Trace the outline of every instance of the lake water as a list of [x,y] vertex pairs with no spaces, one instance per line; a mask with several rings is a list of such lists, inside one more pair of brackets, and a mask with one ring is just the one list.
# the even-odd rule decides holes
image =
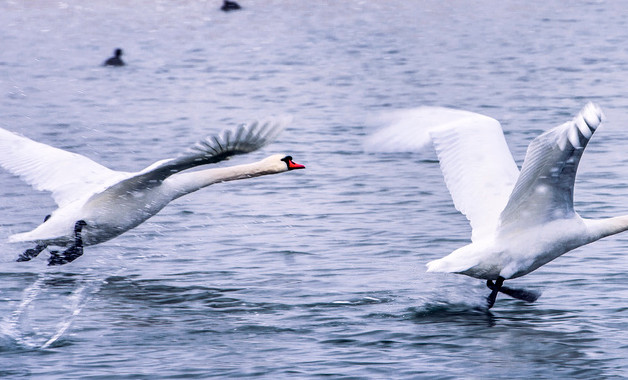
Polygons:
[[[55,206],[48,194],[38,192],[5,171],[0,172],[0,377],[41,379],[257,378],[416,378],[437,379],[534,378],[607,379],[628,377],[628,234],[614,236],[576,250],[510,284],[543,292],[534,305],[500,296],[491,312],[481,309],[488,291],[482,281],[452,274],[425,274],[425,263],[445,255],[470,241],[469,223],[454,208],[432,153],[368,153],[362,143],[394,111],[426,105],[452,107],[486,114],[501,121],[514,157],[520,165],[529,142],[542,131],[570,119],[588,100],[599,103],[608,118],[587,147],[576,183],[576,207],[583,216],[594,218],[628,214],[628,13],[623,2],[550,0],[542,2],[490,1],[474,4],[464,1],[241,1],[244,10],[227,14],[219,11],[220,1],[115,1],[99,2],[63,1],[0,2],[0,126],[54,146],[82,154],[113,169],[133,171],[176,154],[200,138],[247,120],[288,113],[294,120],[276,143],[250,155],[235,157],[224,165],[252,162],[274,153],[291,154],[306,170],[216,185],[175,201],[143,225],[109,242],[87,248],[84,256],[67,266],[47,268],[47,253],[27,264],[13,261],[27,245],[6,243],[8,235],[33,229]],[[119,46],[128,65],[120,69],[99,66]]]

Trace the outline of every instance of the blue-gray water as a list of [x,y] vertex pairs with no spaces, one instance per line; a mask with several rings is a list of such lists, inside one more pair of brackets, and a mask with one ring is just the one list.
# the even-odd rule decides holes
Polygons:
[[[300,378],[427,378],[431,379],[540,378],[620,378],[628,376],[628,234],[611,237],[572,252],[512,283],[544,292],[534,305],[500,296],[490,314],[480,309],[488,290],[481,281],[457,275],[425,274],[424,264],[469,242],[470,230],[466,219],[455,210],[436,163],[429,155],[413,153],[372,154],[364,152],[362,144],[386,112],[426,105],[454,107],[487,114],[500,120],[518,164],[530,140],[544,130],[570,119],[589,99],[602,105],[608,119],[594,136],[582,160],[576,186],[576,207],[583,216],[595,218],[628,213],[628,95],[628,13],[623,3],[607,1],[482,2],[450,1],[241,1],[244,10],[228,14],[219,11],[220,1],[114,1],[98,2],[68,1],[1,1],[0,10],[0,126],[48,144],[80,153],[117,170],[138,170],[159,159],[171,157],[204,136],[240,122],[269,115],[292,114],[294,121],[276,143],[259,152],[235,158],[226,164],[252,162],[272,153],[290,153],[306,170],[212,186],[174,202],[143,225],[111,241],[87,248],[84,256],[67,266],[47,268],[45,255],[29,263],[13,262],[26,245],[6,243],[8,235],[32,229],[54,208],[52,199],[0,170],[0,377],[45,379],[100,378],[139,379],[231,377]],[[124,48],[126,68],[106,68],[99,65],[118,47]]]

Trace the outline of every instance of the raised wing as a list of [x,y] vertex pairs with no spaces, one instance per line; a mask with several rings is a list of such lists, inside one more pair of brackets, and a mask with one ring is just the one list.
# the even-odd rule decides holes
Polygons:
[[472,229],[472,240],[476,241],[485,235],[493,232],[497,227],[500,213],[506,204],[519,174],[518,169],[507,145],[499,122],[490,117],[470,112],[450,109],[441,109],[445,123],[430,129],[431,139],[439,159],[442,172],[456,208],[469,219]]
[[576,173],[580,159],[589,140],[603,119],[603,112],[596,104],[588,103],[574,119],[542,134],[532,141],[528,148],[522,168],[521,173],[508,202],[500,217],[500,225],[503,230],[541,224],[552,220],[566,218],[573,216],[573,192]]
[[136,174],[118,183],[109,190],[127,192],[135,189],[149,187],[153,184],[158,184],[170,176],[178,172],[198,166],[219,162],[232,156],[252,152],[259,149],[273,141],[284,128],[289,119],[279,118],[260,122],[256,121],[250,124],[243,124],[232,130],[226,130],[217,136],[210,136],[199,142],[185,153],[176,158],[159,161]]
[[127,175],[126,173],[114,171],[99,164],[84,156],[42,144],[0,128],[0,165],[10,172],[18,176],[37,190],[44,191],[50,191],[54,200],[60,207],[101,186],[111,179]]
[[[367,152],[408,152],[431,151],[431,140],[429,136],[429,127],[443,123],[443,114],[444,108],[432,107],[419,107],[412,109],[398,110],[380,115],[375,122],[380,125],[385,125],[385,127],[378,130],[366,138],[364,142],[364,147]],[[445,122],[452,117],[446,116]]]
[[380,152],[421,151],[432,146],[436,151],[445,180],[454,202],[455,207],[469,219],[472,227],[472,239],[476,240],[484,234],[493,232],[497,226],[500,214],[507,202],[519,174],[518,169],[508,148],[499,122],[492,118],[472,112],[438,107],[422,107],[414,109],[401,111],[392,114],[388,121],[390,125],[376,132],[365,141],[366,150]]

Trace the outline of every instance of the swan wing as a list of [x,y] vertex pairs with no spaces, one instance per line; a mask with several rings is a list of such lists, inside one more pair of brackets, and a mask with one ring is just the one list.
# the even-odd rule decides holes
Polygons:
[[101,186],[117,176],[124,176],[125,173],[114,171],[91,160],[84,156],[49,146],[0,128],[0,165],[8,171],[18,176],[37,190],[44,191],[50,191],[55,202],[61,207],[70,202]]
[[504,230],[542,224],[553,220],[567,218],[574,216],[573,203],[573,192],[576,173],[580,159],[589,140],[603,119],[603,113],[597,105],[589,103],[570,121],[554,128],[542,134],[533,140],[528,147],[520,175],[507,204],[500,217],[500,228]]
[[438,107],[418,107],[418,108],[399,110],[388,112],[378,116],[375,122],[379,125],[385,125],[385,127],[376,131],[366,138],[364,142],[364,147],[367,152],[410,152],[431,151],[431,141],[429,135],[429,126],[438,125],[450,119],[451,115],[444,112],[447,109]]
[[446,185],[457,209],[467,217],[472,227],[472,240],[476,241],[486,235],[494,232],[497,227],[500,213],[506,204],[519,174],[517,166],[507,145],[500,123],[496,120],[487,116],[466,111],[447,109],[441,109],[441,124],[431,128],[429,134],[438,157]]
[[135,175],[128,178],[111,187],[108,191],[118,191],[125,192],[144,189],[159,183],[175,173],[198,166],[220,162],[236,155],[249,153],[259,149],[273,141],[283,129],[289,120],[283,117],[262,122],[257,121],[247,124],[243,124],[234,129],[225,130],[221,134],[207,137],[197,143],[186,152],[175,158],[158,161]]

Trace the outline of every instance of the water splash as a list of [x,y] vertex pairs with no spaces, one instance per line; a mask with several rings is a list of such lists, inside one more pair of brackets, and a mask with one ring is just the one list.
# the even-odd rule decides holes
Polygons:
[[[29,349],[48,349],[54,346],[69,330],[87,304],[106,282],[111,274],[96,273],[96,278],[90,278],[92,271],[88,269],[88,273],[79,275],[79,278],[68,281],[66,277],[60,278],[58,272],[50,272],[40,273],[35,281],[23,290],[21,300],[15,309],[0,321],[0,335],[12,340],[16,345]],[[119,268],[113,275],[119,274],[124,268]],[[46,322],[52,322],[54,327],[46,326]],[[50,308],[49,302],[54,301],[54,308]],[[59,301],[56,297],[63,295],[63,299]],[[46,310],[43,320],[41,310]]]
[[1,321],[0,326],[0,332],[5,335],[13,339],[17,344],[27,346],[32,346],[22,335],[19,329],[20,324],[20,320],[26,309],[37,297],[41,291],[41,290],[46,278],[46,274],[40,274],[35,282],[24,290],[22,300],[16,309]]
[[43,349],[47,349],[54,343],[67,331],[81,311],[84,306],[90,297],[84,295],[85,285],[81,284],[79,287],[72,292],[69,298],[72,302],[71,308],[72,312],[70,316],[66,319],[61,321],[57,326],[55,334],[47,341],[40,347]]

